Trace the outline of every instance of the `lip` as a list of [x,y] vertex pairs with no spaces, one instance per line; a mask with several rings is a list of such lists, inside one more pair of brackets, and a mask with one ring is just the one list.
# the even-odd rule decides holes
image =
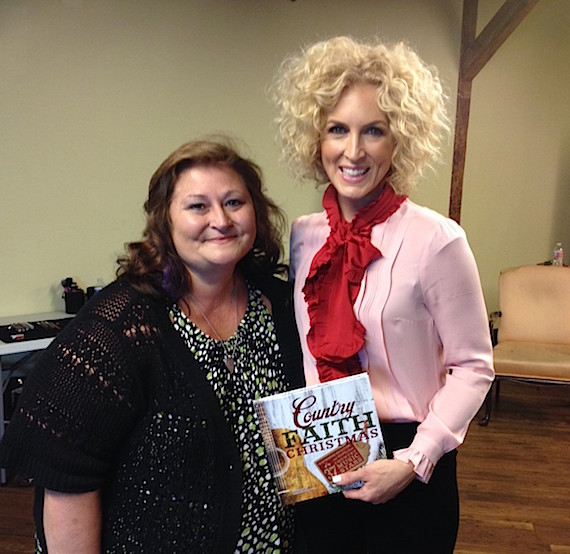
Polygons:
[[351,166],[339,166],[339,172],[343,180],[348,183],[358,183],[365,179],[371,169],[369,167]]
[[206,242],[221,243],[225,243],[233,240],[237,238],[237,236],[235,235],[228,235],[226,236],[218,236],[214,237],[206,238]]

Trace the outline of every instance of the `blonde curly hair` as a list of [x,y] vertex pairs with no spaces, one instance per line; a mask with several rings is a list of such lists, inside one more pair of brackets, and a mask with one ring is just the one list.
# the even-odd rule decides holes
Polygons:
[[398,194],[407,194],[416,185],[424,169],[439,159],[442,138],[449,128],[445,106],[446,98],[436,68],[426,65],[412,49],[402,42],[389,46],[379,41],[361,42],[349,37],[338,37],[319,42],[303,50],[301,54],[288,57],[282,63],[270,89],[279,114],[276,120],[281,138],[282,156],[294,177],[303,181],[314,181],[318,185],[329,181],[321,163],[320,142],[328,114],[337,104],[343,92],[355,83],[369,83],[376,87],[379,108],[387,115],[395,144],[389,181]]

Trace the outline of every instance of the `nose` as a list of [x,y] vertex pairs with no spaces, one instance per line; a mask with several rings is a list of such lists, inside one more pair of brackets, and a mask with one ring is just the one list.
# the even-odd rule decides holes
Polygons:
[[211,223],[213,227],[220,229],[224,229],[229,227],[233,224],[223,204],[215,207],[212,211],[212,216]]
[[350,133],[347,138],[347,142],[345,151],[345,155],[349,160],[354,162],[360,160],[364,155],[364,150],[362,142],[362,136],[358,133]]

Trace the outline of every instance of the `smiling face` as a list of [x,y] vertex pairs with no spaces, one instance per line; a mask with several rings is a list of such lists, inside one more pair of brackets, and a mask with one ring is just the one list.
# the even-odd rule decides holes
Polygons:
[[340,209],[345,219],[351,221],[357,211],[376,199],[382,192],[391,164],[392,155],[394,150],[394,140],[391,133],[387,116],[378,107],[375,87],[367,82],[350,86],[342,95],[336,106],[329,112],[320,142],[321,159],[324,170],[337,192]]
[[200,275],[204,278],[211,276],[213,271],[233,271],[236,265],[252,248],[256,235],[255,212],[251,196],[241,176],[232,169],[224,166],[196,166],[183,171],[176,183],[169,208],[172,240],[178,254],[191,274]]

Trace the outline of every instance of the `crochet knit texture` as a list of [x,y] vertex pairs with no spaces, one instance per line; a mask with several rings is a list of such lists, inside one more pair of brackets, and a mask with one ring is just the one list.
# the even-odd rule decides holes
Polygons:
[[[0,448],[0,464],[33,477],[38,486],[65,492],[80,492],[102,489],[103,518],[102,547],[103,552],[171,553],[227,551],[235,541],[240,519],[241,466],[231,431],[225,421],[216,398],[196,361],[169,321],[166,302],[148,297],[134,291],[124,279],[120,279],[93,297],[42,356],[36,369],[27,381],[17,409]],[[36,507],[36,524],[41,545],[42,541],[41,501]]]

